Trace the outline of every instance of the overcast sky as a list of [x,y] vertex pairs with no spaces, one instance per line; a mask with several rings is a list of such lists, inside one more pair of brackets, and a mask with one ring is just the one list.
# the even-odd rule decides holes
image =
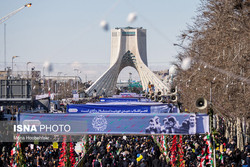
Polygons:
[[[110,58],[111,38],[110,31],[104,31],[99,25],[102,20],[106,20],[109,24],[110,28],[131,26],[136,27],[142,27],[147,29],[147,49],[148,63],[151,70],[161,70],[169,68],[178,50],[173,44],[178,40],[177,36],[180,35],[181,31],[186,29],[187,24],[192,24],[192,19],[196,14],[197,8],[199,5],[199,0],[159,0],[157,1],[149,0],[60,0],[0,0],[0,18],[5,16],[21,7],[30,1],[33,5],[29,8],[25,8],[2,24],[0,24],[0,70],[4,70],[4,23],[6,24],[6,52],[7,66],[11,67],[12,56],[21,56],[14,59],[14,71],[18,70],[25,71],[27,62],[32,62],[29,67],[35,66],[36,70],[42,70],[45,61],[50,61],[53,65],[54,69],[51,75],[57,75],[58,71],[63,73],[60,75],[77,75],[73,68],[78,68],[81,72],[82,79],[95,80],[108,68]],[[129,78],[129,72],[133,73],[132,77],[135,79],[139,76],[133,68],[127,68],[120,73],[119,79],[123,80]],[[137,19],[132,23],[127,23],[127,15],[132,12],[137,12]],[[48,75],[47,69],[44,75]]]

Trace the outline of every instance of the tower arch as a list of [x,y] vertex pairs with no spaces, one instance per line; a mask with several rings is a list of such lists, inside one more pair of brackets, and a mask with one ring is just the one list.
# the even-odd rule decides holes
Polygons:
[[130,66],[136,69],[140,77],[142,85],[144,91],[147,91],[148,84],[150,83],[154,85],[155,91],[162,91],[165,95],[170,88],[170,86],[165,84],[158,78],[154,74],[148,67],[147,61],[146,42],[146,29],[129,27],[119,28],[112,29],[111,34],[111,49],[110,66],[108,70],[104,72],[104,74],[97,79],[86,91],[87,94],[92,95],[95,91],[96,95],[101,95],[104,93],[109,96],[114,94],[116,84],[119,74],[124,67]]

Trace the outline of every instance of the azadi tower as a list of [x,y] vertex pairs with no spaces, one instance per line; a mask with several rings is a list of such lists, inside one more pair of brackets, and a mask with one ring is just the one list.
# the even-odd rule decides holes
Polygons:
[[126,27],[124,28],[118,28],[112,29],[111,34],[112,37],[111,42],[111,50],[110,65],[109,69],[92,84],[86,91],[87,94],[92,95],[94,93],[98,96],[104,93],[109,96],[114,94],[115,88],[120,71],[125,67],[130,66],[135,68],[139,74],[141,82],[142,82],[143,90],[147,91],[149,83],[154,85],[154,92],[159,92],[160,91],[162,95],[166,94],[169,90],[170,86],[165,84],[158,78],[155,75],[148,67],[147,59],[146,40],[146,29],[140,28]]

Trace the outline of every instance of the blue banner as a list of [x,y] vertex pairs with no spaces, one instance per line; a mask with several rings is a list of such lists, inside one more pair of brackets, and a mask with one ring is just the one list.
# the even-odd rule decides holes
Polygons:
[[157,105],[154,103],[141,103],[137,102],[128,104],[118,102],[116,103],[104,103],[84,104],[71,104],[67,105],[67,113],[179,113],[179,111],[178,107],[171,104],[161,104],[157,103]]
[[203,134],[209,131],[209,119],[208,115],[204,114],[136,114],[125,114],[121,113],[117,114],[109,114],[105,113],[101,114],[91,114],[88,113],[84,114],[20,114],[19,123],[14,129],[16,129],[16,132],[27,134],[64,134],[68,135],[79,134],[135,134],[139,135],[148,134]]
[[134,102],[132,101],[137,102],[140,100],[137,98],[100,98],[100,102]]

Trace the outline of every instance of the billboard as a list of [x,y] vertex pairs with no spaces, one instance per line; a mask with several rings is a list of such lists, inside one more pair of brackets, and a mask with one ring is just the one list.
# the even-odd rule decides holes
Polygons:
[[131,101],[138,102],[139,100],[139,98],[100,98],[100,102],[133,102]]
[[67,112],[70,113],[179,113],[179,111],[178,107],[173,105],[174,104],[162,104],[151,102],[122,102],[114,102],[112,103],[99,103],[79,104],[68,104],[67,107]]
[[98,114],[100,113],[92,114],[87,113],[85,114],[20,114],[18,119],[18,123],[14,129],[18,132],[22,134],[64,134],[68,135],[81,134],[126,134],[143,135],[162,134],[175,135],[179,134],[183,135],[194,134],[203,134],[209,131],[209,116],[205,114],[159,114],[123,114],[119,113],[111,114],[106,113]]

